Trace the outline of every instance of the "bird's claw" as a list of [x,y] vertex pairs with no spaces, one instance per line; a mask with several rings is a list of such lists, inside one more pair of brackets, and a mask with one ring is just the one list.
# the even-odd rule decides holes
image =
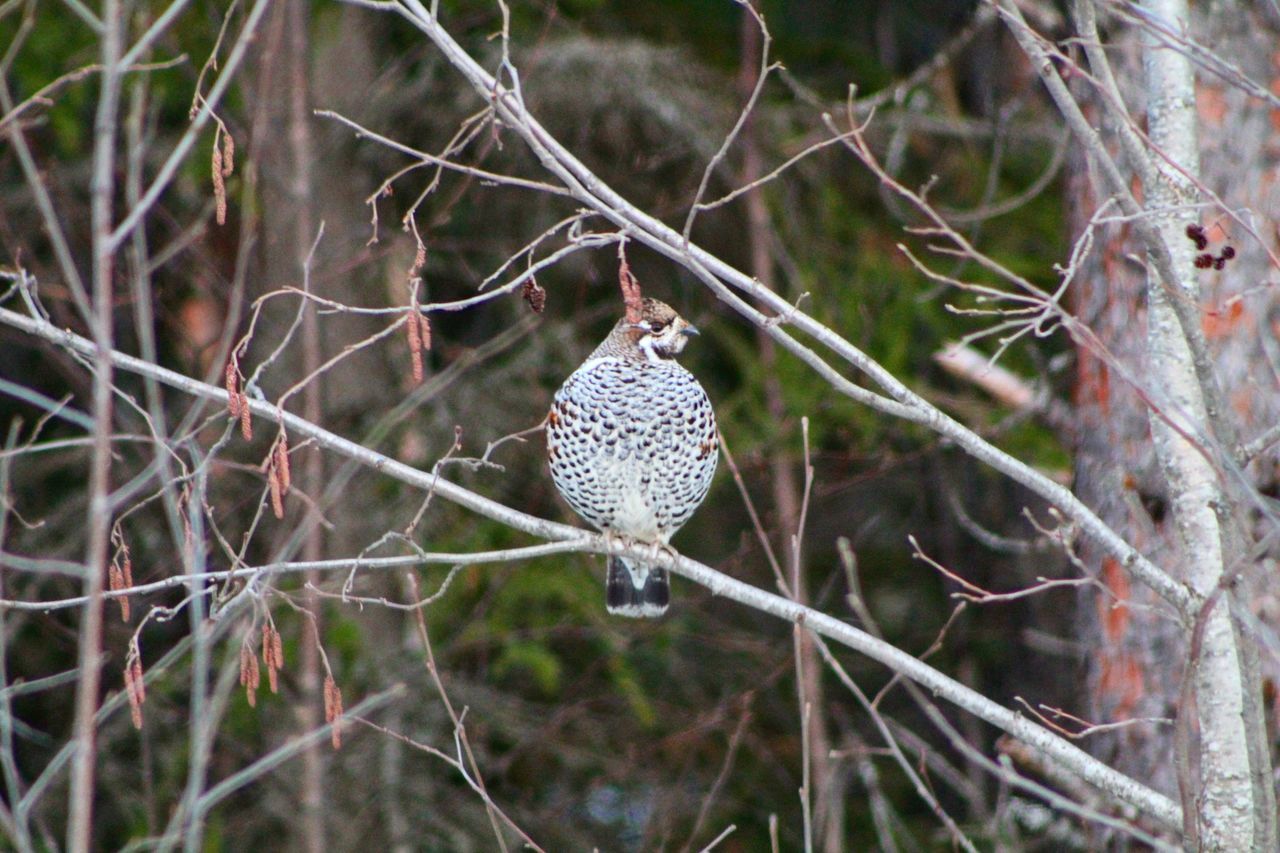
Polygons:
[[621,554],[636,543],[631,537],[611,531],[607,530],[604,533],[606,544],[606,551],[608,555]]

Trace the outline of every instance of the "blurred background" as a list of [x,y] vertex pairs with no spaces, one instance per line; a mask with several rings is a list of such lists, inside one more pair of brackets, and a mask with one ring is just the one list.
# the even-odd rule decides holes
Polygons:
[[[947,847],[948,834],[894,763],[863,708],[827,668],[798,686],[792,629],[676,578],[671,612],[656,622],[606,616],[600,557],[572,556],[463,568],[425,614],[443,683],[465,723],[490,795],[545,850],[698,850],[733,823],[719,850],[768,850],[772,816],[781,850],[802,848],[800,692],[813,702],[818,841],[823,850],[882,848],[886,832],[906,850]],[[158,362],[220,385],[229,349],[261,308],[242,366],[246,374],[288,339],[259,385],[274,400],[318,363],[386,328],[395,315],[319,313],[310,344],[292,330],[300,300],[280,289],[302,286],[302,261],[314,245],[308,283],[315,295],[354,307],[405,307],[416,247],[400,220],[417,201],[416,226],[427,248],[419,303],[465,299],[527,244],[578,210],[572,200],[422,166],[379,188],[413,160],[312,111],[329,110],[419,151],[442,152],[484,105],[427,40],[396,16],[339,4],[273,3],[216,113],[236,147],[222,225],[210,177],[213,126],[199,137],[118,273],[148,279]],[[1006,706],[1018,695],[1077,710],[1084,674],[1073,590],[956,611],[955,584],[912,555],[909,534],[929,556],[988,590],[1008,591],[1069,572],[1061,552],[1037,547],[1023,508],[1044,519],[1039,501],[918,427],[861,409],[765,339],[681,269],[633,244],[628,257],[647,294],[666,300],[704,332],[682,359],[709,390],[726,443],[779,560],[785,564],[799,509],[808,503],[800,564],[811,604],[849,621],[854,592],[891,643],[920,655],[947,629],[929,662]],[[970,2],[763,2],[778,71],[706,191],[714,200],[828,136],[820,114],[879,99],[867,136],[889,169],[910,188],[932,181],[930,196],[987,253],[1047,288],[1068,245],[1060,131],[1009,36]],[[510,3],[511,56],[532,112],[587,165],[636,205],[680,229],[704,171],[736,119],[759,67],[760,38],[740,6],[719,0],[624,2]],[[692,238],[804,306],[918,391],[1016,456],[1062,480],[1070,479],[1070,438],[1035,410],[1013,410],[939,368],[934,355],[983,321],[947,310],[974,303],[923,278],[896,248],[916,220],[838,145],[810,155],[760,191],[699,215]],[[539,273],[546,311],[535,314],[517,292],[462,311],[433,313],[424,381],[415,384],[403,333],[365,344],[311,383],[307,405],[323,427],[427,471],[443,457],[479,457],[492,440],[539,425],[553,393],[621,314],[613,246],[575,254]],[[208,814],[205,849],[493,850],[495,843],[482,800],[439,758],[356,724],[337,751],[321,749],[257,777]],[[402,682],[408,695],[369,716],[387,729],[453,753],[451,724],[427,671],[411,612],[318,597],[284,577],[239,622],[269,610],[285,641],[280,691],[249,706],[233,675],[246,627],[228,626],[210,664],[222,698],[208,778],[221,780],[321,720],[310,610],[346,705]],[[324,559],[352,556],[415,521],[423,494],[311,447],[294,447],[294,490],[283,521],[264,511],[263,460],[275,435],[265,422],[246,443],[213,406],[167,391],[163,398],[178,455],[207,463],[208,568],[299,558],[307,539]],[[149,684],[141,732],[119,711],[101,729],[94,840],[107,850],[161,834],[187,780],[190,659],[180,656]],[[1063,850],[1084,842],[1072,827],[1030,808],[952,747],[899,686],[878,705],[943,806],[984,849]],[[157,39],[146,61],[184,60],[125,79],[122,146],[153,176],[187,126],[204,65],[229,17],[224,61],[247,7],[197,1]],[[5,553],[82,560],[88,452],[81,427],[57,417],[39,426],[47,450],[6,456],[9,494]],[[88,269],[89,173],[97,89],[92,77],[65,82],[19,123],[78,262]],[[97,58],[97,39],[70,3],[3,4],[0,32],[10,104]],[[53,322],[84,333],[15,145],[0,144],[0,265],[32,274]],[[773,591],[775,578],[725,457],[708,499],[673,544],[684,554]],[[547,477],[540,433],[497,447],[488,466],[445,463],[443,475],[527,513],[577,524]],[[35,680],[76,666],[78,610],[2,613],[6,679]],[[91,375],[64,352],[0,326],[0,378],[87,412]],[[13,697],[16,768],[32,781],[68,741],[75,682]],[[428,551],[500,550],[531,539],[435,498],[410,536]],[[161,507],[144,487],[117,520],[139,584],[181,571]],[[1069,397],[1073,354],[1060,335],[1023,341],[1000,362],[1053,399]],[[486,123],[452,155],[462,163],[537,180],[548,178],[516,135]],[[500,62],[502,16],[493,2],[441,2],[444,26],[491,70]],[[143,613],[184,600],[179,591],[134,600],[129,622],[108,607],[103,696],[119,694],[125,651]],[[80,581],[55,574],[5,571],[3,597],[45,601],[76,595]],[[145,669],[189,637],[187,618],[149,622],[139,637]],[[60,841],[65,816],[65,772],[32,812],[37,831]],[[0,423],[26,441],[43,413],[30,399],[0,393]],[[352,592],[404,602],[414,597],[401,572],[361,572]],[[128,483],[154,456],[145,440],[116,442],[112,483]],[[137,354],[139,309],[123,283],[114,318],[118,348]],[[891,673],[850,653],[836,655],[863,691],[874,697]],[[943,707],[966,741],[992,756],[998,732]],[[121,437],[146,435],[144,420],[122,401],[115,419]],[[125,3],[135,33],[156,17],[162,3]],[[422,595],[436,591],[450,567],[418,568]],[[958,259],[942,273],[982,280],[983,272]],[[538,259],[565,245],[560,231],[534,249]],[[813,487],[804,500],[805,417]],[[856,577],[837,552],[843,536],[856,556]],[[141,382],[121,374],[118,387],[141,400]],[[336,594],[347,575],[321,576],[320,589]],[[324,524],[306,534],[308,505]],[[394,541],[371,554],[409,553]]]

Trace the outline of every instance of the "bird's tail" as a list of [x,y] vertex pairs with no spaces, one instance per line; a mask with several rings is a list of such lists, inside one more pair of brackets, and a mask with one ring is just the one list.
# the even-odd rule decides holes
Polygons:
[[668,608],[670,597],[670,589],[667,569],[654,566],[636,565],[618,557],[611,556],[608,560],[606,587],[606,604],[608,612],[615,615],[637,618],[654,618],[662,616]]

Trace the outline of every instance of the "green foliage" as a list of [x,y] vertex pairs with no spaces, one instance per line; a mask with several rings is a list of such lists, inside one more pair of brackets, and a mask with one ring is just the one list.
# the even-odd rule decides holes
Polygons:
[[[35,4],[34,20],[21,52],[15,57],[9,83],[12,96],[20,103],[50,84],[66,72],[98,61],[95,38],[63,4]],[[43,137],[59,157],[75,156],[92,138],[92,117],[95,100],[95,76],[90,74],[81,82],[67,86],[47,113],[49,132]],[[0,26],[0,42],[9,45],[17,32],[14,26],[15,16],[9,16]]]
[[530,641],[512,641],[504,644],[491,665],[492,676],[499,681],[506,681],[509,686],[517,686],[512,676],[524,674],[531,678],[538,691],[545,697],[551,697],[558,693],[561,686],[563,665],[560,659],[542,644]]
[[[332,664],[341,667],[342,671],[349,671],[367,651],[362,625],[360,621],[352,615],[344,611],[331,614],[325,625],[325,644]],[[288,645],[286,642],[286,659],[289,655]]]

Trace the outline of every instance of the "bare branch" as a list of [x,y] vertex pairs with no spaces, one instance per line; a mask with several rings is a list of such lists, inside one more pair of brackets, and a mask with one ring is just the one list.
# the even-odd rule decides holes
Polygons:
[[[1058,736],[999,705],[908,654],[830,616],[738,581],[691,559],[679,555],[661,554],[658,562],[715,594],[805,627],[876,660],[975,715],[1026,742],[1053,761],[1058,762],[1118,800],[1133,804],[1161,823],[1174,829],[1181,825],[1181,809],[1171,800],[1101,763]],[[520,531],[551,540],[572,542],[592,553],[621,555],[648,563],[655,558],[649,545],[641,543],[619,549],[600,535],[531,516],[481,496],[433,474],[417,470],[321,428],[289,412],[282,413],[265,401],[249,399],[244,401],[257,415],[279,420],[292,435],[305,436],[325,448],[423,490],[431,490],[450,501]],[[149,376],[183,392],[226,405],[227,391],[121,353],[112,353],[112,362],[120,369]],[[27,318],[0,307],[0,322],[74,351],[93,352],[93,343],[39,320]]]
[[[418,0],[406,0],[400,13],[432,40],[484,99],[491,99],[501,118],[525,139],[545,167],[563,181],[576,197],[658,252],[687,268],[729,305],[766,331],[774,340],[815,369],[839,391],[880,411],[924,425],[953,440],[970,454],[1030,488],[1061,509],[1098,541],[1104,549],[1186,616],[1194,609],[1195,594],[1136,550],[1065,488],[1001,451],[929,404],[884,368],[839,335],[738,270],[690,242],[686,243],[682,235],[630,204],[596,176],[547,132],[528,112],[519,96],[499,83],[460,46]],[[767,317],[736,295],[733,290],[747,294],[786,318],[786,323],[809,335],[863,373],[888,393],[888,399],[851,383],[777,324],[768,324]]]

